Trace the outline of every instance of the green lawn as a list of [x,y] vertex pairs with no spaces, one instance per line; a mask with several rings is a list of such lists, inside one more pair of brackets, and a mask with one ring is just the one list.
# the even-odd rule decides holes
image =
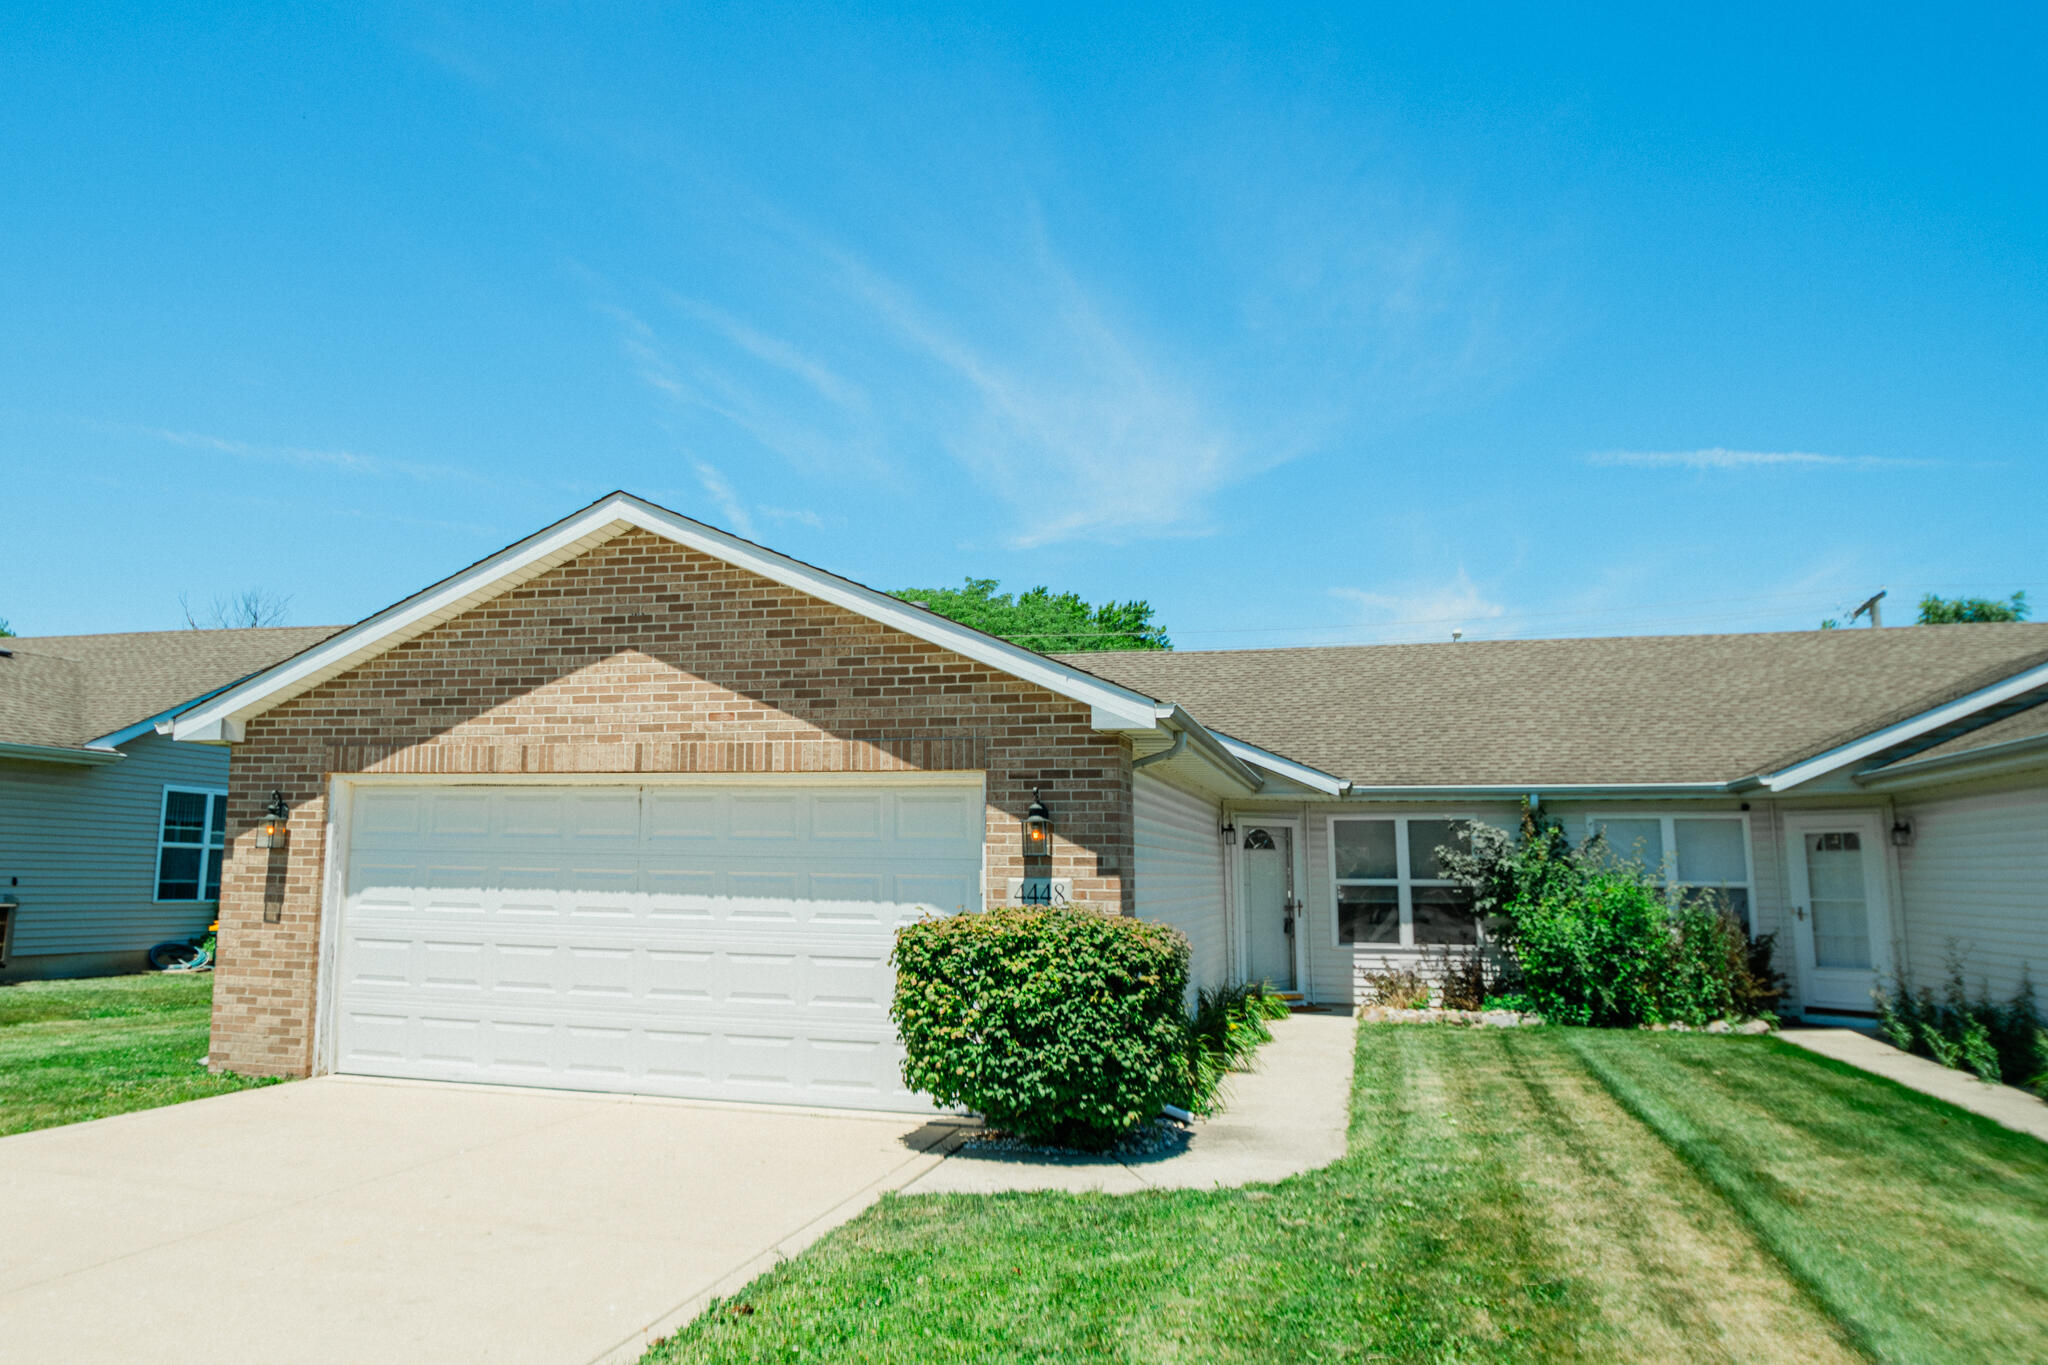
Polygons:
[[889,1198],[648,1354],[648,1361],[1645,1361],[2048,1361],[2048,1145],[1766,1038],[1541,1029],[1522,1031],[1373,1026],[1360,1029],[1349,1155],[1335,1166],[1266,1188],[1121,1196],[1020,1195]]
[[65,981],[31,982],[0,986],[0,1136],[231,1092],[266,1082],[230,1075],[211,1075],[198,1060],[207,1053],[212,981],[211,973],[167,973]]

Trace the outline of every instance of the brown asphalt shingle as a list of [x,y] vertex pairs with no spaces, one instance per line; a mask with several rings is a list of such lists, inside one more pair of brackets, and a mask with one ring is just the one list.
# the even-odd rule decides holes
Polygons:
[[1063,662],[1164,701],[1178,702],[1206,726],[1364,786],[1519,785],[1722,782],[1768,773],[2048,660],[2048,622],[1732,635],[1631,637],[1228,651],[1094,653],[1059,656]]
[[12,658],[0,658],[0,742],[74,748],[190,701],[271,666],[334,634],[340,627],[314,626],[37,637],[0,638],[0,649],[12,651]]

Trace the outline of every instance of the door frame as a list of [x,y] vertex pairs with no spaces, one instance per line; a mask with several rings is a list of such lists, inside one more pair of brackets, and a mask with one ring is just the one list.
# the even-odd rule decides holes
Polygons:
[[1306,948],[1307,930],[1305,823],[1299,816],[1263,816],[1257,812],[1226,812],[1226,819],[1233,823],[1243,820],[1239,840],[1230,845],[1232,900],[1237,910],[1235,936],[1238,980],[1250,981],[1249,907],[1243,882],[1244,866],[1241,843],[1244,831],[1252,826],[1288,829],[1294,888],[1295,932],[1291,935],[1294,960],[1295,989],[1307,1000],[1312,1000]]
[[1863,990],[1857,1004],[1825,1003],[1814,998],[1824,973],[1844,970],[1818,968],[1814,943],[1804,839],[1808,833],[1855,830],[1863,842],[1866,904],[1870,922],[1870,989],[1879,988],[1896,974],[1895,931],[1896,908],[1891,877],[1891,863],[1882,812],[1873,808],[1852,808],[1837,810],[1800,810],[1783,815],[1787,899],[1786,910],[1791,920],[1802,1012],[1870,1014],[1872,1006],[1868,989]]
[[[393,786],[405,787],[778,786],[828,785],[837,782],[864,785],[970,785],[980,791],[986,813],[987,773],[980,769],[936,771],[725,773],[544,773],[522,774],[421,773],[366,773],[330,774],[326,788],[309,1075],[331,1074],[338,1035],[339,986],[336,977],[347,897],[348,857],[355,793],[366,787]],[[989,899],[989,839],[985,828],[981,842],[980,909],[987,910]]]

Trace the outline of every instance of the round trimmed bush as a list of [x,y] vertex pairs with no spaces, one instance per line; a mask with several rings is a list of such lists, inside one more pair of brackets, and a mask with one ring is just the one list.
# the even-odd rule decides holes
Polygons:
[[1169,926],[1071,908],[1009,908],[930,919],[899,929],[893,959],[898,974],[891,1012],[905,1047],[905,1083],[944,1106],[961,1106],[980,1114],[991,1127],[1031,1140],[1100,1149],[1156,1114],[1185,1090],[1187,940]]

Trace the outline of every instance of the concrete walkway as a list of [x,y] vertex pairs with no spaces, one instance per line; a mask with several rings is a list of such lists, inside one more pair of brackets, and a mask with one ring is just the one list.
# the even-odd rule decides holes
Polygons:
[[2014,1087],[1983,1082],[1970,1073],[1942,1066],[1930,1060],[1901,1051],[1880,1040],[1850,1028],[1788,1028],[1779,1035],[1784,1041],[1882,1077],[1990,1119],[2006,1127],[2048,1141],[2048,1103]]
[[1196,1123],[1186,1148],[1158,1158],[1122,1160],[1111,1157],[1055,1157],[981,1152],[957,1146],[938,1166],[902,1187],[905,1194],[1054,1190],[1123,1193],[1165,1188],[1214,1188],[1275,1181],[1334,1162],[1345,1152],[1353,1069],[1354,1021],[1348,1015],[1303,1013],[1273,1023],[1275,1039],[1255,1053],[1253,1071],[1228,1078],[1223,1113]]
[[713,1294],[727,1294],[937,1163],[956,1126],[905,1115],[853,1114],[473,1086],[320,1078],[0,1139],[0,1362],[338,1362],[482,1361],[566,1365],[637,1360],[647,1340],[686,1322]]

